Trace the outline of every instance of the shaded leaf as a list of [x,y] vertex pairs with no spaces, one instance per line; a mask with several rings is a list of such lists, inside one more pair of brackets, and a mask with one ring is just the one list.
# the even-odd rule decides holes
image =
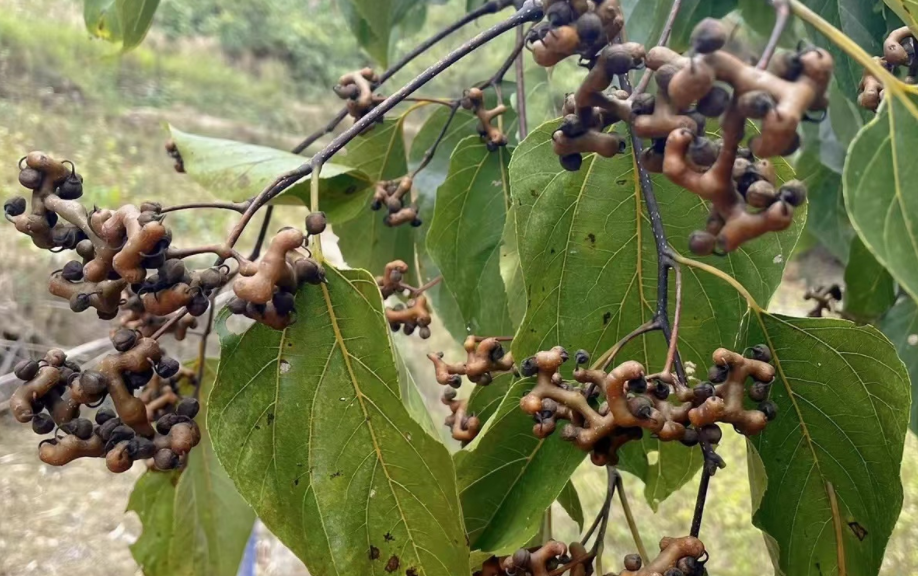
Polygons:
[[228,332],[224,317],[216,325],[221,336],[222,358],[209,419],[216,451],[239,489],[265,523],[306,565],[312,574],[381,574],[387,565],[429,576],[461,574],[468,567],[469,558],[451,459],[446,449],[411,418],[400,396],[398,375],[377,285],[371,275],[359,270],[339,271],[327,265],[328,284],[301,288],[296,299],[298,322],[281,332],[256,324],[239,336]]
[[[904,362],[910,378],[913,400],[917,395],[914,387],[918,384],[918,306],[911,298],[903,298],[885,316],[879,326],[885,335],[891,340],[897,351],[899,358]],[[910,427],[914,433],[918,433],[918,403],[913,401],[911,406]]]
[[[339,245],[346,262],[352,267],[363,268],[380,275],[386,264],[395,259],[403,260],[414,268],[415,257],[414,243],[415,229],[408,225],[391,228],[384,224],[385,210],[375,211],[370,210],[370,199],[366,198],[355,219],[338,226],[332,226],[339,239]],[[374,186],[376,182],[403,177],[408,172],[403,131],[403,117],[393,120],[388,120],[352,141],[345,149],[345,154],[336,155],[337,163],[357,169],[367,175]],[[420,218],[427,219],[427,215],[422,213]]]
[[[664,0],[657,2],[652,2],[637,0],[623,0],[621,4],[626,16],[628,40],[654,46],[659,38],[673,4],[673,0]],[[690,35],[696,24],[707,17],[720,18],[736,8],[736,2],[729,0],[683,0],[678,17],[673,27],[669,45],[675,50],[682,52],[688,48]]]
[[[523,358],[560,343],[570,350],[585,349],[596,359],[628,333],[652,318],[656,297],[656,253],[630,154],[608,159],[586,156],[580,172],[563,172],[550,146],[554,122],[539,127],[517,150],[510,164],[511,192],[517,217],[516,228],[528,307],[524,321],[513,342],[514,358]],[[703,370],[710,364],[711,353],[720,346],[734,344],[747,303],[718,281],[686,268],[683,273],[684,310],[679,335],[682,358]],[[784,267],[803,226],[806,215],[800,209],[790,230],[765,236],[747,244],[727,258],[709,258],[710,263],[739,279],[762,302],[768,301],[780,281]],[[647,438],[641,443],[631,443],[623,452],[623,468],[640,476],[646,482],[645,497],[654,505],[674,491],[697,470],[700,460],[689,450],[664,449],[659,441]],[[671,244],[680,252],[687,252],[687,232],[703,227],[709,210],[698,197],[671,184],[662,176],[652,177]],[[663,338],[655,332],[626,346],[620,358],[641,361],[651,372],[663,365],[666,346]],[[777,167],[781,181],[790,178],[790,166],[779,159]],[[648,460],[648,454],[655,452],[660,456],[654,464]]]
[[849,261],[845,271],[844,311],[846,318],[862,323],[872,322],[880,317],[894,305],[896,300],[895,283],[888,271],[872,255],[860,239],[856,237],[852,242]]
[[202,398],[201,409],[196,419],[201,429],[201,441],[190,454],[187,466],[182,473],[149,471],[142,476],[132,493],[127,510],[137,511],[143,525],[143,533],[131,548],[134,558],[143,569],[146,576],[236,576],[256,515],[237,492],[228,476],[217,460],[206,426],[207,400],[214,382],[217,361],[208,361],[201,389]]
[[388,67],[388,61],[394,29],[412,10],[420,0],[339,0],[339,5],[348,24],[359,43],[377,62],[383,68]]
[[538,531],[543,513],[558,497],[585,454],[561,440],[557,433],[542,441],[532,434],[533,421],[519,410],[519,401],[533,386],[532,380],[527,379],[514,384],[474,442],[454,457],[465,523],[472,549],[496,554],[510,553],[528,541]]
[[[307,160],[303,157],[281,150],[229,140],[195,135],[170,127],[171,135],[181,153],[186,173],[221,200],[241,201],[256,195],[281,174],[299,167]],[[320,207],[328,216],[333,225],[344,222],[359,215],[369,202],[370,178],[360,170],[330,163],[323,165],[321,174]],[[310,206],[310,178],[306,177],[278,196],[272,203]]]
[[912,184],[918,176],[918,164],[911,159],[918,142],[918,102],[913,97],[892,93],[886,100],[879,113],[859,134],[850,147],[843,178],[845,202],[852,223],[866,246],[910,295],[918,297],[918,197],[912,193]]
[[584,516],[579,495],[572,481],[568,481],[558,498],[558,502],[573,521],[577,524],[580,531],[584,529]]
[[399,387],[402,400],[408,412],[413,419],[434,438],[439,439],[440,435],[438,429],[434,424],[423,397],[413,376],[406,363],[402,352],[392,341],[390,345],[394,351],[399,377]]
[[516,218],[516,206],[512,204],[508,210],[502,240],[500,262],[500,270],[508,300],[508,311],[514,326],[519,327],[522,323],[525,316],[527,304],[525,284],[522,273],[522,267],[520,261],[517,241]]
[[[770,549],[777,570],[793,575],[878,574],[885,548],[900,511],[903,496],[899,473],[909,415],[910,393],[906,371],[888,340],[872,326],[860,327],[842,320],[788,318],[760,313],[751,320],[746,345],[765,343],[772,347],[777,374],[770,398],[778,405],[778,416],[760,436],[750,439],[750,458],[761,458],[761,462],[750,464],[750,483],[762,497],[753,521],[774,541]],[[838,567],[841,549],[845,570]]]
[[500,272],[500,249],[509,198],[509,182],[507,172],[511,152],[502,148],[491,153],[477,136],[471,136],[461,141],[452,154],[449,176],[438,190],[434,214],[426,239],[427,250],[439,269],[445,286],[457,304],[462,317],[463,331],[453,336],[460,340],[469,334],[497,336],[511,335],[514,329],[509,316],[507,298]]
[[821,162],[819,157],[806,150],[797,164],[797,177],[806,184],[809,208],[806,226],[808,232],[812,233],[841,263],[848,263],[851,242],[856,234],[850,223],[844,204],[841,174],[835,172]]

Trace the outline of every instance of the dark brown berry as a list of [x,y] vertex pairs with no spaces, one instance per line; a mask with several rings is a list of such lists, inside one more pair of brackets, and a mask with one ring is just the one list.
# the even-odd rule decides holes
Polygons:
[[761,382],[755,381],[749,391],[748,393],[751,400],[758,402],[762,402],[767,399],[771,388],[771,383]]
[[180,363],[175,359],[164,355],[155,366],[156,373],[161,377],[167,379],[176,375],[180,369]]
[[311,212],[306,218],[305,223],[306,230],[309,235],[318,235],[323,233],[327,225],[327,218],[324,212]]
[[19,172],[19,181],[22,186],[30,190],[34,190],[40,187],[43,177],[42,173],[30,167],[26,167]]
[[573,172],[579,171],[583,162],[583,158],[581,154],[576,153],[563,156],[561,156],[559,160],[561,165],[565,170]]
[[719,384],[725,382],[728,376],[729,372],[729,367],[725,365],[715,365],[710,367],[708,374],[708,378],[711,382],[715,384]]
[[31,424],[34,433],[42,435],[51,433],[55,428],[55,424],[52,418],[46,414],[35,414],[32,418]]
[[796,207],[800,206],[805,202],[807,195],[807,190],[805,185],[801,181],[793,180],[786,183],[779,188],[778,194],[780,199],[790,205]]
[[197,399],[190,397],[186,397],[180,401],[176,408],[176,414],[185,417],[193,419],[199,411],[200,407],[199,401]]
[[722,49],[726,43],[727,39],[727,31],[723,24],[718,20],[711,18],[706,18],[697,24],[692,33],[691,38],[691,42],[695,51],[700,54],[707,54]]
[[95,416],[95,420],[98,425],[103,425],[107,422],[117,417],[116,413],[112,409],[108,408],[102,408],[98,410]]
[[137,341],[137,333],[131,329],[121,328],[110,338],[115,349],[119,352],[125,352],[133,348]]
[[107,378],[101,373],[96,371],[88,370],[79,375],[79,383],[83,391],[90,396],[98,396],[107,391]]
[[172,470],[177,468],[180,464],[180,459],[176,453],[169,449],[165,448],[157,451],[153,457],[155,467],[160,470]]
[[40,367],[39,363],[34,360],[22,360],[14,367],[14,375],[19,379],[25,381],[31,380],[38,374]]
[[83,278],[83,264],[75,259],[66,263],[61,274],[63,278],[71,282],[80,282]]
[[4,204],[4,213],[9,217],[15,217],[24,213],[27,206],[27,202],[25,198],[18,196],[8,199]]
[[770,421],[774,420],[777,416],[778,411],[777,406],[774,402],[767,400],[758,405],[758,410],[765,414],[766,418]]
[[715,387],[709,382],[703,382],[696,386],[693,390],[696,401],[700,403],[715,395]]
[[689,238],[689,248],[692,253],[701,256],[711,255],[716,247],[716,239],[714,235],[704,231],[694,231]]
[[704,426],[701,430],[701,435],[706,439],[709,444],[719,444],[722,438],[722,432],[718,425],[714,424]]
[[706,95],[697,102],[696,108],[698,112],[709,118],[716,118],[721,116],[726,110],[732,97],[729,91],[723,87],[719,86],[714,86]]
[[57,192],[59,197],[66,200],[75,200],[81,197],[83,193],[83,177],[80,175],[72,172],[60,185]]
[[630,554],[624,557],[624,565],[626,569],[632,571],[636,571],[640,570],[643,564],[642,557],[638,554]]
[[190,302],[186,305],[186,309],[189,314],[194,317],[200,317],[207,311],[210,305],[209,299],[203,294],[198,293],[194,296]]

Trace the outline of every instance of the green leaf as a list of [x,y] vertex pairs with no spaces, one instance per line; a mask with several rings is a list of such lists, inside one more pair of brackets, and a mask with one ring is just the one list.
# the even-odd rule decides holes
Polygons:
[[470,334],[502,336],[512,334],[514,329],[509,316],[507,298],[500,272],[500,249],[509,198],[509,184],[507,170],[511,151],[502,148],[490,153],[478,136],[471,136],[461,141],[452,154],[449,176],[438,190],[434,215],[427,234],[426,244],[428,252],[440,270],[444,284],[456,302],[462,315],[464,330],[454,337],[461,339]]
[[382,68],[387,68],[394,28],[408,15],[419,0],[339,0],[339,5],[353,33],[362,47],[373,57]]
[[169,573],[171,558],[169,552],[173,538],[176,485],[180,477],[180,472],[162,472],[148,471],[137,480],[128,502],[127,511],[136,512],[143,526],[143,532],[130,549],[135,560],[148,576]]
[[143,568],[145,576],[236,576],[256,515],[237,492],[228,476],[218,462],[205,425],[208,397],[214,384],[216,361],[207,361],[201,392],[203,401],[197,419],[202,434],[201,443],[190,453],[187,467],[180,473],[146,472],[136,484],[127,508],[137,512],[143,525],[143,533],[131,549],[135,559]]
[[893,306],[896,300],[895,283],[888,271],[876,260],[859,238],[855,238],[851,245],[849,262],[845,270],[844,310],[846,318],[862,323],[872,322],[879,318]]
[[568,481],[558,498],[558,502],[573,521],[577,524],[580,531],[582,531],[584,526],[584,516],[579,495],[572,481]]
[[913,298],[918,296],[918,197],[912,193],[912,184],[918,176],[918,164],[912,160],[913,151],[918,144],[918,101],[911,97],[887,91],[887,97],[879,113],[859,134],[850,147],[843,178],[845,202],[852,223],[866,246],[895,279]]
[[502,243],[500,260],[501,276],[503,280],[508,300],[508,310],[513,324],[517,327],[521,325],[525,316],[527,306],[526,299],[526,290],[519,256],[516,227],[516,206],[512,204],[508,210],[502,238]]
[[116,0],[116,7],[121,30],[123,50],[129,50],[141,44],[152,25],[153,19],[161,0]]
[[[912,393],[912,398],[916,397],[915,387],[918,383],[918,306],[911,298],[903,298],[885,316],[879,326],[886,336],[890,339],[897,350],[899,358],[905,363],[911,381]],[[910,427],[914,433],[918,433],[918,402],[913,402],[911,406]]]
[[216,324],[221,337],[222,357],[209,420],[217,454],[239,489],[271,531],[296,554],[313,574],[379,574],[397,563],[399,572],[449,576],[467,571],[469,556],[450,453],[411,418],[400,396],[398,376],[376,281],[363,270],[339,271],[327,265],[327,285],[302,287],[295,298],[299,321],[281,332],[256,324],[240,335],[229,334],[224,317]]
[[842,176],[821,163],[819,157],[805,151],[797,165],[797,177],[806,184],[809,207],[806,227],[831,253],[843,263],[848,263],[851,243],[856,234],[850,223],[844,204],[842,189]]
[[538,531],[543,513],[559,496],[585,454],[561,440],[557,433],[542,441],[532,434],[533,420],[521,412],[518,401],[533,387],[533,382],[527,379],[514,384],[474,442],[454,457],[465,523],[472,549],[497,554],[510,553],[528,541]]
[[[549,144],[556,122],[540,126],[518,148],[510,164],[511,193],[516,213],[516,231],[528,306],[525,319],[512,344],[513,357],[521,359],[559,344],[570,350],[585,349],[596,359],[628,333],[652,318],[656,299],[656,252],[630,154],[608,159],[586,156],[579,172],[564,172]],[[702,370],[710,364],[712,351],[735,341],[747,303],[721,282],[687,269],[683,271],[683,300],[691,305],[684,308],[679,334],[681,357]],[[800,209],[790,230],[761,237],[725,258],[709,258],[710,264],[738,278],[760,302],[767,302],[779,283],[786,262],[804,225],[805,215]],[[648,437],[641,443],[631,443],[623,452],[624,468],[645,480],[645,498],[654,505],[673,492],[696,471],[700,460],[688,450],[673,450]],[[688,231],[703,228],[709,209],[698,197],[673,185],[665,177],[654,175],[652,179],[670,242],[677,251],[686,253]],[[665,341],[657,332],[628,344],[620,358],[640,360],[650,372],[660,368],[666,355]],[[790,166],[779,159],[776,164],[781,181],[791,178]],[[653,465],[650,460],[654,451],[658,457]]]
[[[477,136],[478,119],[470,112],[460,108],[441,141],[431,161],[416,177],[414,183],[421,215],[429,220],[434,213],[438,188],[443,184],[449,172],[450,159],[455,148],[461,141],[470,136]],[[468,334],[466,322],[456,300],[447,288],[441,284],[427,291],[438,316],[455,339],[461,343]],[[420,165],[426,153],[437,139],[449,116],[450,110],[444,107],[437,107],[413,139],[409,155],[409,167],[412,171]],[[423,227],[421,233],[415,235],[415,244],[421,269],[421,284],[440,275],[440,271],[428,252]],[[507,130],[513,130],[516,125],[516,116],[512,109],[501,116]],[[485,103],[489,108],[497,105],[496,93],[489,87],[485,91]],[[505,99],[514,92],[514,84],[505,82],[501,88]],[[511,134],[510,141],[514,142]]]
[[[281,174],[299,167],[306,161],[303,157],[277,149],[229,140],[195,135],[170,127],[171,135],[181,154],[186,172],[199,184],[223,200],[241,201],[256,195]],[[328,216],[333,225],[355,218],[367,207],[370,195],[370,178],[358,169],[331,163],[323,165],[321,173],[320,207]],[[272,203],[310,206],[310,178],[306,177],[276,198]]]
[[918,21],[915,20],[918,15],[918,1],[914,0],[884,0],[884,2],[910,29],[913,35],[918,35]]
[[751,439],[750,481],[754,493],[761,493],[762,499],[754,515],[754,523],[772,539],[770,550],[777,570],[784,574],[824,576],[846,573],[866,576],[878,575],[887,543],[903,503],[900,466],[909,415],[910,393],[906,371],[889,341],[875,328],[832,319],[798,319],[757,313],[751,321],[745,345],[766,343],[773,351],[777,375],[770,397],[778,406],[778,416],[760,436]]
[[115,43],[121,43],[123,51],[127,51],[141,44],[152,24],[154,16],[161,0],[84,0],[84,20],[87,30],[94,36]]
[[[332,228],[340,238],[339,244],[346,262],[353,267],[364,268],[380,275],[386,263],[396,259],[403,260],[414,268],[415,257],[414,253],[415,229],[408,225],[391,228],[384,224],[384,211],[371,211],[368,196],[364,201],[356,218]],[[388,120],[352,141],[336,159],[340,164],[354,168],[367,175],[371,183],[398,178],[406,175],[408,171],[403,131],[403,117],[393,120]],[[423,212],[421,218],[427,217]]]
[[402,351],[390,341],[395,355],[399,377],[399,387],[402,400],[410,416],[435,439],[440,439],[439,431],[434,424],[423,397],[412,374],[405,361]]

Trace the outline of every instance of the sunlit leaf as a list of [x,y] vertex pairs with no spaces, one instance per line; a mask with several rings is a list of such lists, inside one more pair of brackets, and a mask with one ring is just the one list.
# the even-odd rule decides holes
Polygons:
[[750,440],[751,456],[762,460],[749,466],[753,492],[762,495],[753,520],[772,540],[771,552],[776,568],[785,574],[821,576],[842,574],[877,575],[902,503],[900,465],[909,416],[910,392],[906,370],[889,341],[875,327],[859,327],[842,320],[785,318],[762,313],[751,319],[746,345],[766,343],[773,351],[777,375],[770,397],[778,405],[778,416],[761,435]]
[[160,0],[116,0],[116,7],[121,30],[123,50],[128,50],[138,46],[146,36],[153,22],[153,18],[160,4]]
[[216,327],[221,335],[222,359],[208,419],[217,453],[243,496],[249,501],[268,528],[302,559],[312,574],[382,574],[387,567],[397,566],[400,573],[450,576],[467,570],[469,559],[452,462],[448,451],[411,418],[400,396],[399,379],[377,284],[364,270],[339,271],[326,265],[328,284],[302,287],[296,296],[297,322],[282,332],[258,324],[238,335],[230,333],[223,317]]
[[217,459],[205,424],[208,398],[214,382],[216,361],[207,361],[201,388],[201,410],[196,418],[202,433],[201,441],[190,454],[187,466],[181,473],[148,471],[137,481],[127,509],[137,512],[143,525],[143,533],[130,550],[146,576],[236,576],[256,515],[238,493]]
[[[172,137],[182,157],[185,170],[194,180],[220,199],[232,201],[243,201],[256,195],[283,173],[295,169],[308,160],[303,157],[277,149],[229,140],[195,135],[170,127]],[[320,208],[326,212],[332,224],[342,223],[361,214],[369,202],[370,190],[370,178],[358,169],[330,163],[324,165],[321,172]],[[300,181],[278,196],[273,203],[310,206],[310,177]]]

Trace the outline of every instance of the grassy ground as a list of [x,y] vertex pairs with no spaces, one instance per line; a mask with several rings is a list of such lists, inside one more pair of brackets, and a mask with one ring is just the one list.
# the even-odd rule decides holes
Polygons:
[[[0,0],[0,189],[6,197],[18,190],[16,160],[29,150],[40,149],[73,160],[86,177],[86,202],[108,205],[153,198],[170,204],[184,198],[208,198],[208,193],[173,171],[163,149],[166,121],[190,131],[285,147],[321,123],[328,110],[306,107],[295,98],[296,90],[280,73],[265,72],[256,78],[229,67],[209,42],[166,46],[154,37],[137,51],[117,59],[109,45],[90,40],[81,26],[76,4],[57,0]],[[67,573],[72,576],[96,575],[102,565],[106,574],[117,576],[137,573],[128,548],[141,530],[136,518],[122,512],[139,469],[116,477],[105,472],[100,462],[79,462],[60,470],[41,465],[34,457],[34,436],[7,416],[0,419],[0,576]],[[29,247],[28,241],[0,225],[0,312],[33,323],[53,344],[73,345],[106,332],[105,324],[74,317],[39,289],[50,270],[63,263]],[[744,443],[729,433],[722,453],[731,465],[715,477],[703,535],[714,554],[711,574],[730,576],[772,573],[762,538],[751,524]],[[884,574],[912,574],[918,566],[918,552],[912,544],[918,533],[918,443],[910,434],[902,474],[906,492],[905,504],[884,565]],[[696,482],[664,502],[655,516],[643,502],[641,484],[629,478],[628,488],[649,547],[663,534],[682,534],[689,523]],[[839,274],[818,257],[803,264],[793,263],[776,303],[784,312],[804,312],[802,295],[806,282],[825,283]],[[205,221],[196,215],[170,215],[169,224],[179,236],[215,240],[223,236],[233,220],[228,214],[209,214]],[[263,534],[259,544],[259,574],[304,574],[302,566],[269,535]],[[586,465],[574,477],[589,518],[599,508],[604,482],[601,471]],[[622,555],[632,550],[630,536],[618,513],[609,528],[605,569],[618,569]],[[572,524],[557,511],[554,535],[569,541],[575,536]],[[806,270],[817,277],[799,278],[797,270]],[[482,69],[482,62],[471,62],[468,69]]]

